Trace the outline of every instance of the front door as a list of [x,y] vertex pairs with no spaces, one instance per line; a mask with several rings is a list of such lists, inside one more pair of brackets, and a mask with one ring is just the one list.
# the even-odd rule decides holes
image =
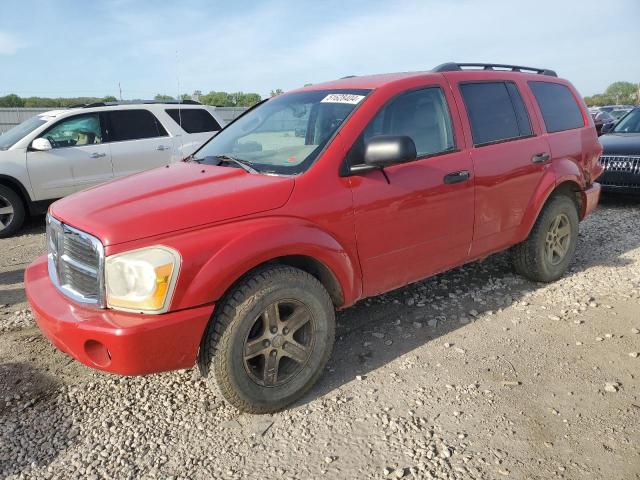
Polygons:
[[467,258],[472,236],[474,213],[473,168],[468,151],[459,151],[452,121],[443,87],[434,86],[408,92],[394,98],[379,111],[356,142],[349,155],[350,164],[357,164],[368,138],[379,135],[407,135],[413,139],[418,155],[417,161],[387,167],[384,172],[374,171],[350,177],[354,200],[356,233],[359,258],[362,266],[364,294],[368,296],[377,294],[423,278],[463,262]]
[[60,120],[39,137],[48,139],[52,146],[52,150],[44,151],[36,151],[29,149],[27,153],[27,165],[29,176],[36,200],[55,199],[112,179],[113,175],[109,145],[105,142],[99,113],[90,113],[73,116]]

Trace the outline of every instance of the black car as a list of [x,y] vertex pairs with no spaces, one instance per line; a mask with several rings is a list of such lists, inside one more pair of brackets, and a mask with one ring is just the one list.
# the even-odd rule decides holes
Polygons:
[[602,186],[603,191],[640,194],[640,107],[636,107],[619,121],[610,131],[598,138],[603,147],[603,153],[600,160],[604,168],[604,172],[598,180]]
[[610,113],[603,111],[596,111],[598,112],[591,113],[596,129],[598,135],[600,135],[608,130],[612,129],[615,124],[617,120]]

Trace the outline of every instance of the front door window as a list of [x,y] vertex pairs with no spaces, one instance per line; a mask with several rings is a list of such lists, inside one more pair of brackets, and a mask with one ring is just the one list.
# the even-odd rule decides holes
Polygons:
[[61,121],[45,133],[43,137],[48,139],[54,149],[68,147],[82,146],[98,144],[102,143],[102,135],[99,116],[98,114],[88,114],[84,115],[80,115]]

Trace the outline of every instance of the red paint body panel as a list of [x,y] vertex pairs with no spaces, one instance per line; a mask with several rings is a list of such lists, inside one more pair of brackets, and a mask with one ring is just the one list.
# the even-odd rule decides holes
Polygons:
[[[426,277],[455,265],[467,258],[473,234],[474,206],[474,176],[462,183],[445,185],[443,179],[448,173],[465,170],[473,173],[474,167],[469,152],[465,150],[466,142],[461,132],[461,122],[451,90],[445,79],[428,76],[386,89],[385,97],[390,98],[408,89],[441,87],[448,104],[458,151],[420,159],[414,162],[388,167],[385,171],[390,181],[389,185],[380,172],[371,172],[349,178],[353,196],[354,218],[358,252],[363,273],[363,296],[370,296],[399,287]],[[360,129],[351,132],[347,140],[350,146],[379,109],[365,110],[357,112],[366,117],[359,121]]]
[[[579,98],[570,83],[553,77],[513,72],[464,71],[441,73],[428,72],[357,77],[311,86],[305,89],[374,89],[343,125],[309,171],[295,177],[249,174],[240,169],[189,164],[174,165],[118,180],[63,199],[52,206],[51,213],[60,220],[101,239],[107,256],[153,245],[165,245],[178,251],[183,260],[168,314],[140,315],[80,306],[58,292],[48,279],[45,262],[40,258],[26,272],[25,286],[40,327],[55,345],[86,364],[112,372],[136,374],[193,366],[204,328],[213,312],[213,305],[238,278],[260,264],[287,256],[307,256],[324,265],[340,287],[342,301],[336,308],[344,308],[365,297],[392,289],[514,245],[526,238],[546,200],[561,183],[569,182],[582,196],[581,218],[596,208],[600,187],[592,183],[602,171],[598,161],[601,150],[593,124],[580,99],[585,124],[583,128],[547,134],[541,114],[527,81],[540,80],[563,83]],[[338,173],[348,151],[371,119],[389,101],[405,91],[438,85],[444,92],[452,120],[456,151],[385,168],[390,184],[378,170],[341,178]],[[489,80],[515,82],[529,113],[533,136],[475,148],[459,83]],[[108,365],[96,366],[85,345],[90,340],[104,344],[112,354]],[[461,169],[472,173],[468,181],[445,185],[444,175]],[[545,164],[532,164],[531,156],[547,151],[552,158]]]
[[601,191],[601,187],[599,183],[593,183],[590,188],[581,192],[582,202],[581,218],[583,218],[592,212],[596,208],[599,201]]
[[84,230],[92,232],[106,245],[110,245],[213,223],[275,209],[285,204],[291,193],[294,183],[292,178],[247,174],[244,170],[189,163],[177,163],[114,181],[59,200],[52,205],[51,212],[58,219],[72,226],[81,225]]
[[[38,258],[25,272],[25,289],[36,321],[42,331],[57,348],[85,364],[94,368],[125,375],[136,375],[190,367],[194,365],[201,337],[213,311],[213,305],[201,306],[160,316],[139,315],[93,308],[83,307],[70,301],[53,286],[48,276],[46,256]],[[86,352],[86,342],[99,342],[109,350],[111,357],[107,365],[97,365]]]

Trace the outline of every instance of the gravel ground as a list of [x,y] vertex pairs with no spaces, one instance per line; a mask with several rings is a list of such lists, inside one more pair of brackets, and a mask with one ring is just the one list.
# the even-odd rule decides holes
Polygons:
[[640,479],[640,200],[605,198],[597,212],[582,224],[576,261],[566,277],[551,285],[534,284],[513,274],[504,253],[366,301],[338,314],[338,337],[332,359],[323,378],[302,401],[282,413],[263,416],[240,414],[211,393],[193,370],[128,379],[96,372],[55,351],[34,326],[22,288],[23,268],[44,249],[43,218],[34,219],[21,236],[0,241],[0,478],[268,478],[301,479],[317,478],[570,479]]

